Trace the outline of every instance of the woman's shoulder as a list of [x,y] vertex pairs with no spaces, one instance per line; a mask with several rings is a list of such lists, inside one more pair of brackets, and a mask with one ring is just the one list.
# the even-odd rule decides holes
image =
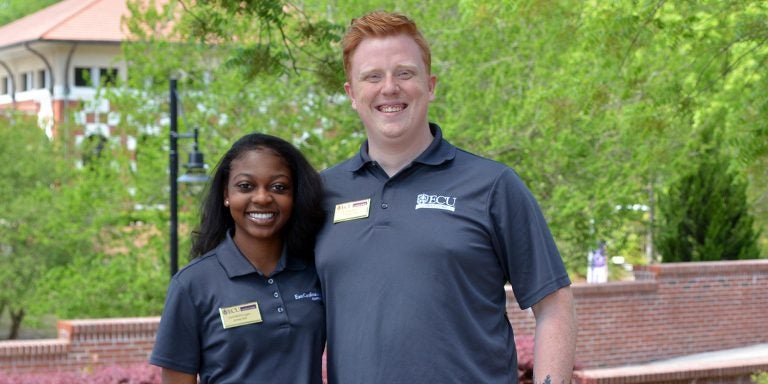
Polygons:
[[202,274],[208,274],[214,263],[218,265],[217,256],[217,250],[215,249],[203,255],[194,258],[186,265],[179,270],[175,276],[175,278],[186,280],[195,280]]

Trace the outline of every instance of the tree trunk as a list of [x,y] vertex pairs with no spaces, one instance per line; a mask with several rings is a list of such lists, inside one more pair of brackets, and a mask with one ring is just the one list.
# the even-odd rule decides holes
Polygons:
[[18,339],[22,321],[25,315],[24,309],[20,309],[14,313],[13,309],[9,309],[11,320],[11,325],[10,332],[7,339],[11,340]]
[[646,258],[647,264],[652,264],[656,261],[655,254],[654,240],[655,216],[655,198],[654,177],[652,176],[648,186],[648,222],[646,234]]

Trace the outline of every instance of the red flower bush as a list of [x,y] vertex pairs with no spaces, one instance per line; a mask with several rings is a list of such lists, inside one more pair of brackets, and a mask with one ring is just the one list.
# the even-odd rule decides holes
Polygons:
[[533,382],[534,343],[534,339],[532,336],[524,335],[515,338],[518,364],[518,379],[520,384],[528,384]]
[[147,364],[137,364],[128,366],[109,366],[96,369],[92,373],[80,372],[70,372],[39,374],[20,374],[0,375],[0,384],[161,384],[160,368]]

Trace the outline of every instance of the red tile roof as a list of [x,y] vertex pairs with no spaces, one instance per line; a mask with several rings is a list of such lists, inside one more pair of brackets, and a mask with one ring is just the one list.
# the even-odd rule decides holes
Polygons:
[[0,28],[0,48],[12,46],[31,41],[82,41],[119,42],[127,39],[129,35],[122,25],[121,16],[130,14],[126,4],[127,0],[63,0],[44,9],[8,24]]

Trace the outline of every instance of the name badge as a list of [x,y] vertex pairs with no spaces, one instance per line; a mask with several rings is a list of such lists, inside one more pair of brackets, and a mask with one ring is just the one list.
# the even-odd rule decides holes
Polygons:
[[252,302],[230,307],[219,308],[220,315],[223,326],[224,329],[236,327],[244,325],[262,322],[262,319],[257,302]]
[[333,222],[336,223],[369,217],[370,198],[366,199],[355,201],[338,204],[335,207],[334,217]]

